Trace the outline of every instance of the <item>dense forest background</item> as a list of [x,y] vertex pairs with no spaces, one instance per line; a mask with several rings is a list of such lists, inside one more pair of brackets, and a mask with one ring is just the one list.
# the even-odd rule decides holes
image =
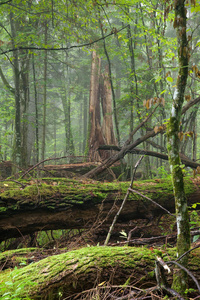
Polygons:
[[[198,132],[200,123],[198,116],[200,72],[199,68],[200,2],[193,0],[158,1],[118,0],[62,0],[1,0],[1,8],[0,35],[0,197],[0,295],[5,299],[89,299],[92,292],[95,298],[102,288],[106,299],[129,299],[133,296],[145,293],[154,299],[154,292],[161,300],[166,294],[179,299],[185,299],[185,295],[198,298],[197,294],[200,290],[199,279],[199,224],[199,198],[200,186],[199,177],[191,176],[200,173]],[[173,266],[173,276],[168,268],[170,289],[164,274],[165,261],[168,266]],[[136,292],[133,286],[139,286],[140,291]],[[106,170],[106,176],[98,177]],[[135,181],[139,178],[152,180]],[[151,279],[156,283],[153,289]]]
[[[101,161],[110,155],[110,149],[101,153],[96,151],[100,145],[110,145],[123,146],[132,131],[159,105],[148,121],[131,137],[132,141],[154,129],[155,133],[162,131],[169,118],[178,69],[177,43],[172,5],[169,1],[62,1],[50,0],[52,1],[8,1],[1,4],[1,15],[0,32],[1,36],[0,97],[1,106],[0,115],[0,156],[3,161],[11,160],[17,166],[25,168],[47,158],[67,156],[64,160],[55,163],[66,163],[82,161]],[[193,6],[186,4],[188,21],[187,34],[190,50],[189,74],[185,97],[185,104],[199,96],[199,16],[200,4]],[[198,103],[183,115],[179,137],[181,144],[181,152],[192,160],[197,160],[199,156],[198,122]],[[146,157],[143,172],[147,177],[155,175],[165,176],[168,164],[157,158]],[[142,149],[166,153],[166,137],[163,133],[143,142]],[[128,165],[132,164],[133,155],[125,158]]]

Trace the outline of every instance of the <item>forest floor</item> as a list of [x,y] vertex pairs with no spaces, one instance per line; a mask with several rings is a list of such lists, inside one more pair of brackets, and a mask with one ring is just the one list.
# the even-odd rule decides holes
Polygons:
[[[1,252],[9,250],[14,251],[10,258],[0,260],[0,270],[20,268],[24,265],[19,258],[24,250],[28,248],[33,250],[26,252],[26,265],[38,262],[53,255],[55,255],[93,246],[103,246],[108,232],[108,227],[94,223],[88,229],[80,229],[50,230],[37,232],[17,238],[13,238],[5,241],[0,244],[0,250]],[[108,245],[112,247],[119,246],[131,246],[141,249],[144,245],[145,249],[161,249],[165,250],[174,248],[176,244],[176,224],[174,216],[166,214],[164,214],[157,217],[154,216],[144,219],[131,220],[122,222],[118,221],[115,226],[110,239]],[[195,210],[190,212],[191,228],[198,232],[192,236],[192,247],[198,245],[199,239],[199,227],[200,223],[199,212]],[[153,292],[152,296],[147,299],[163,299],[158,292]],[[93,299],[89,296],[85,298],[80,293],[80,297],[70,298],[69,299]],[[103,295],[98,299],[112,299]],[[116,297],[119,297],[120,292],[117,292]],[[190,299],[198,299],[194,293],[194,298]],[[196,184],[199,189],[199,180]],[[140,299],[138,298],[126,298],[125,299]],[[60,172],[60,166],[57,171]],[[4,186],[8,186],[6,182]],[[154,186],[155,182],[151,184]],[[127,289],[127,294],[129,293]]]
[[[30,257],[32,257],[31,262],[40,260],[48,256],[61,253],[66,251],[66,248],[69,251],[78,249],[84,247],[100,245],[104,245],[107,233],[107,231],[103,228],[96,228],[91,226],[91,229],[87,230],[78,230],[74,229],[68,230],[52,230],[39,232],[18,238],[14,238],[1,243],[0,250],[3,251],[31,247],[37,247],[34,256],[30,252]],[[117,223],[108,245],[112,246],[129,245],[140,246],[144,245],[149,248],[154,247],[163,247],[164,244],[167,247],[174,247],[176,243],[176,227],[175,220],[173,220],[171,216],[164,215],[159,219],[148,221],[143,219],[132,221],[132,224],[126,223],[121,224]],[[11,265],[15,264],[16,267],[16,262],[10,261]],[[0,269],[4,268],[6,267],[0,264]]]

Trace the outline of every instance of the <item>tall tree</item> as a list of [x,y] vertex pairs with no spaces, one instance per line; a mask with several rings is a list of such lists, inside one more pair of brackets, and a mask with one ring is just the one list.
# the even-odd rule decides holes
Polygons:
[[[16,164],[20,166],[22,165],[21,144],[21,109],[20,88],[20,79],[19,60],[18,51],[13,52],[14,57],[13,70],[14,75],[15,95],[15,135],[13,151],[13,159]],[[12,38],[11,40],[13,49],[15,46],[15,40],[17,33],[16,23],[14,21],[14,15],[11,11],[10,14],[10,21]]]
[[[46,133],[46,120],[47,102],[47,60],[48,58],[47,51],[45,51],[44,58],[44,71],[43,86],[44,90],[43,97],[43,113],[42,136],[42,149],[41,153],[42,157],[41,157],[43,161],[45,157]],[[44,26],[44,44],[47,45],[47,39],[48,25],[46,20],[45,19]]]
[[90,86],[90,93],[89,114],[89,136],[88,145],[89,155],[91,160],[98,160],[99,158],[99,154],[95,151],[98,149],[99,145],[104,145],[105,141],[102,133],[101,122],[100,106],[99,89],[100,76],[101,60],[99,56],[95,50],[92,53],[91,73]]
[[[174,5],[175,16],[174,23],[174,28],[176,28],[177,38],[178,54],[179,70],[175,90],[173,97],[173,101],[170,118],[167,128],[168,148],[168,154],[173,186],[175,202],[177,229],[177,254],[179,258],[184,253],[190,249],[190,232],[188,210],[187,205],[187,201],[184,189],[184,182],[181,162],[179,154],[180,143],[179,136],[181,116],[182,107],[184,99],[184,94],[187,82],[188,72],[189,53],[188,46],[188,42],[186,34],[186,28],[187,22],[185,0],[175,0]],[[173,289],[183,294],[187,287],[187,273],[181,269],[177,269],[174,274],[173,283]],[[182,266],[187,267],[188,257],[184,256],[181,260]]]
[[110,80],[109,71],[109,67],[110,66],[106,65],[105,71],[102,75],[102,82],[101,84],[102,88],[100,89],[101,97],[102,108],[103,116],[103,120],[102,129],[106,144],[112,145],[116,145],[116,141],[115,137],[113,124],[113,120],[112,115],[113,117],[112,100],[112,93]]

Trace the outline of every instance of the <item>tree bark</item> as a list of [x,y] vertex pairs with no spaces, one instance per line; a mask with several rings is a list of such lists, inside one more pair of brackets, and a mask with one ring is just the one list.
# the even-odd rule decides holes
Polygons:
[[[28,186],[20,188],[18,183],[8,182],[1,184],[0,205],[0,241],[13,237],[17,237],[35,232],[36,231],[55,229],[89,228],[95,223],[97,227],[102,226],[107,230],[111,223],[123,200],[130,183],[105,183],[85,181],[79,181],[64,179],[47,179],[34,184],[33,181],[27,182]],[[140,196],[131,193],[127,202],[118,220],[119,224],[127,224],[130,220],[141,219],[153,220],[167,212],[156,205]],[[174,200],[171,180],[163,179],[149,181],[135,182],[133,188],[161,205],[170,212],[174,212]],[[186,193],[190,204],[199,203],[199,183],[198,179],[194,179],[185,178]]]
[[112,145],[116,145],[117,143],[115,137],[113,125],[112,110],[112,94],[110,82],[109,73],[109,68],[107,64],[104,74],[102,75],[103,83],[102,81],[101,98],[102,106],[103,118],[103,122],[102,127],[103,133],[105,140],[106,143]]
[[[186,31],[187,20],[186,13],[185,0],[176,0],[174,4],[175,17],[174,22],[174,28],[176,28],[177,36],[179,70],[173,100],[172,108],[169,122],[167,126],[168,152],[173,187],[175,200],[177,230],[177,256],[179,257],[184,253],[190,249],[190,231],[187,201],[184,189],[184,183],[180,157],[179,155],[180,143],[179,136],[182,106],[184,101],[184,95],[187,82],[188,72],[189,52]],[[188,275],[183,269],[178,268],[174,274],[173,287],[179,293],[183,294],[188,286]],[[185,256],[181,261],[181,263],[187,269],[188,258],[189,257]]]
[[[80,293],[93,288],[103,287],[105,292],[109,286],[124,285],[123,290],[120,286],[120,297],[126,287],[125,282],[130,281],[133,287],[145,289],[151,286],[156,286],[156,281],[154,273],[155,263],[155,255],[161,256],[165,262],[176,259],[173,249],[168,249],[166,252],[155,249],[128,247],[88,247],[56,255],[50,256],[37,262],[31,264],[20,269],[16,268],[6,273],[4,272],[0,273],[0,296],[2,297],[4,293],[13,296],[13,290],[20,300],[29,296],[32,299],[63,299],[66,297],[71,299],[75,293]],[[199,248],[190,254],[189,265],[190,271],[194,273],[197,280],[200,280],[200,261]],[[29,257],[34,257],[34,253],[30,250],[30,256],[28,253],[22,263],[29,261]],[[190,281],[190,288],[196,288],[194,282]],[[168,283],[171,283],[171,274],[167,275]],[[12,253],[7,252],[8,259]],[[14,258],[17,254],[13,253]]]
[[[44,56],[44,73],[43,92],[44,90],[43,99],[43,115],[42,132],[42,144],[41,155],[41,159],[44,160],[45,156],[46,138],[46,119],[47,101],[47,60],[48,56],[47,51],[45,51]],[[47,45],[47,37],[48,25],[46,20],[44,23],[44,44]]]
[[[14,58],[13,67],[14,78],[15,92],[15,136],[13,148],[13,160],[18,166],[22,166],[22,162],[21,143],[21,109],[20,88],[20,77],[19,62],[19,58],[18,51],[14,51],[13,54]],[[14,21],[14,15],[11,11],[10,16],[10,21],[12,37],[12,40],[11,40],[13,48],[15,47],[16,29],[16,25]]]
[[119,125],[117,113],[117,109],[115,93],[113,84],[112,75],[111,64],[110,57],[109,57],[106,45],[106,41],[104,37],[103,26],[101,26],[102,24],[99,22],[100,23],[101,32],[103,38],[104,51],[107,59],[108,65],[108,70],[107,68],[108,76],[107,81],[109,80],[111,92],[112,93],[113,107],[113,113],[114,117],[115,125],[117,140],[117,141],[120,146],[120,138]]
[[101,157],[101,153],[96,152],[97,148],[102,144],[105,144],[105,140],[102,133],[101,123],[100,112],[100,103],[99,92],[100,72],[100,68],[101,62],[99,57],[96,52],[97,51],[93,51],[92,54],[91,74],[90,87],[90,93],[89,114],[89,135],[88,146],[89,156],[92,162],[93,161],[98,161]]
[[32,63],[33,77],[34,91],[34,95],[35,113],[35,139],[36,143],[35,150],[36,153],[35,158],[36,163],[40,162],[39,161],[39,122],[38,105],[38,96],[37,85],[36,76],[35,65],[34,52],[32,55]]

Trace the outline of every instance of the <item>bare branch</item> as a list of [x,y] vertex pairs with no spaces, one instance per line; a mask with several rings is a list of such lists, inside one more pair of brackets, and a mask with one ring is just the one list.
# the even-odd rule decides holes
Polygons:
[[179,268],[183,270],[192,278],[196,285],[200,293],[200,286],[197,280],[191,272],[186,268],[180,264],[176,261],[171,261],[166,263],[172,265],[170,264],[174,264],[177,265]]
[[79,45],[73,45],[69,47],[48,47],[50,48],[44,47],[39,47],[33,46],[21,47],[21,46],[4,51],[1,52],[0,55],[7,54],[5,53],[13,52],[19,50],[29,50],[52,51],[58,51],[69,50],[75,48],[81,48],[86,46],[90,46],[96,43],[109,37],[110,36],[115,35],[119,32],[125,29],[128,25],[118,30],[117,29],[113,29],[110,33],[105,36],[91,42]]
[[55,160],[59,160],[64,158],[68,158],[72,156],[61,156],[63,157],[59,157],[49,158],[45,159],[39,162],[30,168],[23,174],[22,175],[20,178],[21,179],[23,178],[30,172],[41,164],[42,164],[47,161]]
[[[121,159],[128,153],[129,153],[137,146],[143,142],[150,138],[159,135],[157,134],[162,134],[165,132],[166,126],[162,125],[161,127],[164,128],[161,130],[156,132],[153,130],[150,131],[145,135],[141,137],[136,140],[131,144],[129,144],[129,139],[127,140],[122,148],[118,153],[114,155],[109,158],[99,166],[91,171],[90,171],[83,176],[89,178],[94,177],[94,176],[99,174],[105,170],[117,161]],[[189,101],[182,109],[181,115],[182,114],[183,114],[191,107],[200,101],[200,97],[198,97],[193,100]]]
[[[127,153],[138,154],[145,153],[145,155],[147,155],[159,158],[164,160],[168,160],[168,155],[161,153],[144,149],[134,148],[135,149],[127,150],[126,155]],[[185,166],[195,169],[199,166],[200,166],[200,164],[196,162],[191,160],[187,157],[181,153],[180,152],[180,157],[183,164],[185,164]],[[119,146],[109,145],[101,145],[103,146],[99,146],[98,150],[110,150],[121,151],[122,148],[118,147]]]
[[133,183],[136,171],[144,156],[143,154],[139,159],[135,165],[134,171],[133,174],[130,185],[125,196],[123,201],[116,215],[115,216],[111,225],[104,244],[106,246],[108,243],[113,230],[115,224],[125,204],[128,198],[133,185]]

